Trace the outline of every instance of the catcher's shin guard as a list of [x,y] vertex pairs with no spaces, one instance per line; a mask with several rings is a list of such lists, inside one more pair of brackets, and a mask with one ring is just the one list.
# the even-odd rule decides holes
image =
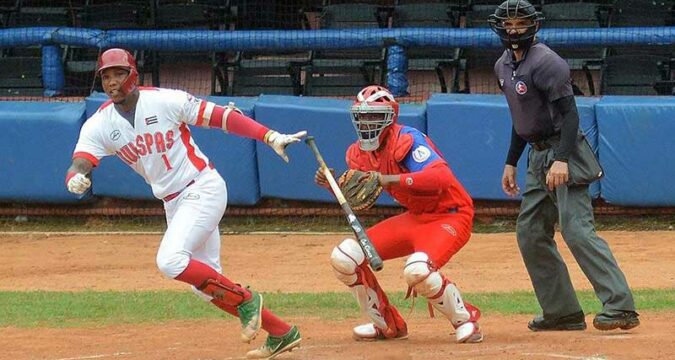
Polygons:
[[426,297],[432,306],[448,318],[455,329],[457,342],[482,342],[482,335],[478,323],[480,316],[480,310],[469,303],[464,302],[459,291],[456,286],[437,271],[425,253],[419,252],[409,256],[404,269],[404,276],[409,286],[418,294]]
[[405,322],[399,312],[390,304],[386,295],[379,285],[374,275],[365,263],[365,255],[356,241],[352,239],[346,239],[334,249],[331,255],[331,263],[337,278],[348,286],[356,299],[363,313],[373,321],[373,326],[378,329],[373,332],[361,332],[357,331],[360,327],[354,328],[354,337],[358,339],[399,338],[403,335],[407,336],[407,328]]

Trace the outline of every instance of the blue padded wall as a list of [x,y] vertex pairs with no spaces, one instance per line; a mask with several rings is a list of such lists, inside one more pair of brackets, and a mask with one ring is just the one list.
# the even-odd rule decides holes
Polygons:
[[619,205],[654,206],[673,206],[675,202],[675,122],[675,97],[649,97],[606,96],[595,106],[599,130],[599,150],[601,163],[606,175],[601,181],[602,197],[611,203]]
[[71,156],[79,135],[80,128],[84,120],[84,103],[34,102],[0,102],[0,120],[3,130],[0,134],[0,168],[0,200],[15,200],[25,202],[76,202],[79,197],[68,192],[64,183],[66,172],[71,163]]
[[[435,94],[427,101],[427,124],[430,137],[440,149],[456,175],[474,199],[505,200],[510,198],[501,190],[501,180],[506,156],[509,147],[512,123],[507,103],[503,95],[451,94]],[[581,120],[581,126],[588,135],[590,144],[597,143],[597,129],[593,109],[596,99],[576,98]],[[517,180],[523,192],[525,185],[528,146],[519,160]],[[599,185],[593,184],[590,190],[593,197],[599,196]]]
[[[474,199],[510,199],[501,189],[501,178],[504,167],[504,163],[510,142],[511,126],[510,114],[503,95],[434,94],[427,102],[427,124],[431,138],[439,148],[456,176]],[[523,191],[526,171],[526,154],[528,147],[519,161],[517,180]]]
[[[329,167],[334,168],[337,176],[346,169],[345,154],[347,147],[357,139],[349,114],[352,101],[344,100],[282,96],[269,96],[263,95],[255,105],[256,120],[275,130],[287,133],[292,133],[307,129],[309,134],[315,137],[317,145]],[[305,144],[294,144],[286,149],[290,159],[289,165],[284,162],[267,146],[257,142],[261,196],[289,199],[305,199],[315,201],[334,201],[333,195],[327,190],[316,186],[313,181],[314,174],[318,166],[313,154]],[[411,126],[426,131],[424,115],[425,107],[420,105],[401,105],[399,123]],[[377,204],[391,205],[395,202],[384,193]]]
[[[254,140],[228,135],[217,129],[206,129],[192,126],[191,130],[196,143],[214,164],[216,168],[226,181],[228,188],[228,203],[232,205],[254,205],[259,199],[259,193]],[[102,160],[99,168],[94,171],[92,177],[94,195],[136,199],[154,199],[149,185],[127,165],[115,157],[107,157]],[[221,105],[225,105],[232,100],[245,114],[252,117],[255,98],[242,98],[208,97],[207,99]],[[103,102],[107,100],[106,94],[94,94],[86,99],[87,115],[93,114]]]

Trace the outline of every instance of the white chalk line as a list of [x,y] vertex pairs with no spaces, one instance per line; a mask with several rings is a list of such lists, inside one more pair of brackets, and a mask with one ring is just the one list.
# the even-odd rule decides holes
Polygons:
[[522,355],[529,356],[543,356],[555,358],[569,359],[578,360],[606,360],[607,358],[603,356],[576,356],[560,354],[552,353],[522,353]]
[[88,355],[84,356],[74,357],[63,358],[53,359],[56,360],[76,360],[93,359],[97,359],[109,357],[117,357],[131,355],[134,353],[128,352],[116,352],[118,353],[106,354]]
[[[90,235],[94,236],[111,235],[163,235],[164,231],[53,231],[0,231],[0,235],[13,236],[29,236],[33,235],[48,236],[75,236]],[[348,232],[340,232],[298,231],[252,231],[248,232],[232,231],[221,231],[221,235],[278,235],[282,236],[287,235],[340,235],[351,234]]]

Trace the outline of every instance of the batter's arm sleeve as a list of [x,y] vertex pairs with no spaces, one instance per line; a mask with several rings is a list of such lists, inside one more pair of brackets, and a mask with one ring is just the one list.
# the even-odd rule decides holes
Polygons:
[[216,128],[221,129],[228,133],[261,141],[263,142],[270,129],[251,118],[243,114],[232,102],[225,106],[221,106],[209,101],[201,99],[197,99],[186,93],[186,101],[184,105],[183,113],[187,123],[201,127]]
[[574,96],[567,96],[552,102],[555,107],[561,114],[563,118],[561,126],[561,140],[556,150],[555,148],[555,160],[567,162],[570,153],[574,148],[579,127],[579,118]]
[[505,164],[517,167],[517,163],[521,156],[527,143],[524,139],[517,134],[516,130],[512,127],[511,137],[511,141]]

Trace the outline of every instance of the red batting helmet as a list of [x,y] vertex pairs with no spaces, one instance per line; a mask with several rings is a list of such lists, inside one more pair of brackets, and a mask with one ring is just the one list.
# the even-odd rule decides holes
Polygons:
[[360,148],[365,151],[371,151],[375,150],[379,147],[382,134],[387,127],[398,120],[399,109],[399,105],[390,92],[386,88],[376,85],[372,85],[363,89],[357,94],[357,98],[351,107],[350,111],[353,124],[358,134]]
[[132,54],[124,49],[116,48],[112,48],[102,53],[98,59],[97,74],[100,75],[103,70],[108,68],[117,67],[123,68],[129,71],[129,74],[121,85],[120,89],[124,94],[128,94],[136,89],[139,74],[138,73],[135,60]]

